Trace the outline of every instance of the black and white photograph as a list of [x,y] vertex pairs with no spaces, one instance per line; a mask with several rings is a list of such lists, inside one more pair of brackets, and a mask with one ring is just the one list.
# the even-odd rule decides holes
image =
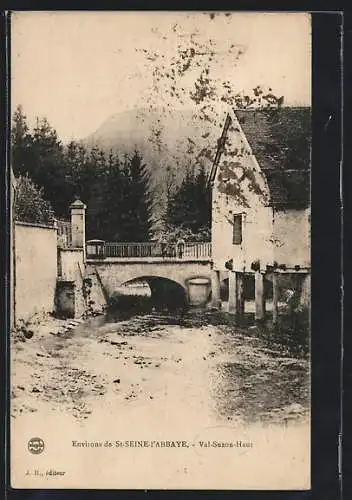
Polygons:
[[11,248],[10,271],[10,476],[12,488],[37,489],[102,489],[310,490],[311,378],[310,346],[311,102],[311,14],[303,13],[156,11],[11,11],[11,95],[10,188]]

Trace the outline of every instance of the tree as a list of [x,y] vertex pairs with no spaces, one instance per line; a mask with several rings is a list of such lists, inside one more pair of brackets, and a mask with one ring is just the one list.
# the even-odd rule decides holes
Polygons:
[[207,176],[204,164],[202,164],[198,173],[195,179],[195,194],[194,203],[195,217],[198,224],[197,231],[210,230],[211,222],[211,194],[207,182]]
[[194,173],[192,169],[188,168],[181,184],[169,201],[167,209],[167,221],[170,225],[187,227],[193,231],[197,223],[194,217],[194,206],[195,184]]
[[72,190],[68,182],[68,171],[65,164],[62,145],[58,138],[56,131],[51,126],[46,118],[41,119],[37,118],[36,125],[31,133],[21,106],[19,105],[16,109],[13,116],[12,134],[12,165],[15,175],[24,175],[28,174],[35,184],[43,187],[45,198],[50,201],[57,215],[67,214],[67,207],[72,199]]
[[149,190],[150,178],[147,168],[143,161],[141,154],[136,151],[130,156],[126,156],[124,160],[123,170],[122,171],[124,176],[123,185],[123,205],[121,213],[122,217],[122,232],[121,237],[126,241],[148,241],[151,235],[152,225],[151,219],[152,203],[150,192]]
[[46,198],[50,200],[56,213],[61,216],[67,213],[67,206],[72,200],[72,194],[68,189],[68,184],[67,180],[68,172],[64,160],[64,150],[60,140],[55,129],[51,126],[46,118],[38,119],[32,135],[33,139],[32,149],[33,148],[35,162],[33,175],[29,172],[35,182],[40,185],[43,186]]
[[178,227],[191,232],[196,240],[200,232],[204,236],[210,232],[211,210],[210,195],[207,186],[207,180],[204,166],[201,167],[198,173],[194,173],[193,169],[189,168],[181,184],[169,201],[166,216],[166,223],[170,231],[175,232],[173,228]]
[[[245,46],[213,37],[206,32],[194,27],[187,29],[187,22],[183,25],[175,23],[167,30],[152,29],[153,33],[161,40],[157,49],[152,48],[135,49],[145,57],[145,70],[152,75],[152,83],[148,93],[142,97],[147,103],[149,111],[156,109],[164,115],[172,115],[174,108],[180,106],[194,107],[193,117],[198,121],[218,127],[224,108],[230,107],[245,108],[251,107],[266,108],[276,108],[283,105],[283,97],[278,98],[270,87],[264,88],[260,86],[245,90],[235,87],[234,82],[221,76],[231,74],[228,69],[237,67],[246,51]],[[203,143],[192,143],[192,137],[188,138],[190,147],[188,153],[198,165],[199,160],[208,161],[214,149],[213,138],[212,134],[205,132],[201,139]],[[164,132],[159,115],[155,121],[150,140],[151,144],[157,144],[158,150],[163,149],[167,150],[167,146],[163,141]],[[210,13],[210,22],[217,22],[218,17],[231,26],[233,14],[224,12],[217,15]],[[167,41],[170,35],[174,40],[176,34],[177,41],[171,48]]]
[[107,158],[96,147],[91,153],[88,161],[83,172],[84,179],[82,180],[85,185],[84,191],[87,202],[87,238],[99,238],[109,241],[147,241],[150,237],[152,224],[151,219],[151,211],[152,201],[149,192],[149,175],[141,155],[137,152],[130,156],[125,155],[122,161],[116,153],[110,152]]
[[63,160],[66,170],[66,183],[68,191],[68,195],[72,199],[76,196],[85,201],[85,194],[83,191],[83,181],[84,173],[88,159],[88,151],[84,145],[75,141],[72,141],[63,148]]
[[[143,96],[149,106],[148,111],[157,110],[159,116],[152,128],[154,140],[150,139],[151,144],[157,144],[159,150],[163,149],[167,152],[167,144],[163,144],[164,131],[161,125],[160,116],[172,116],[173,110],[181,105],[193,109],[192,123],[204,124],[204,131],[195,141],[193,137],[188,137],[186,147],[183,148],[183,167],[190,162],[195,165],[204,165],[206,169],[211,167],[216,151],[217,130],[222,127],[228,108],[246,109],[253,108],[275,112],[283,106],[284,96],[277,97],[272,88],[258,85],[253,88],[244,90],[237,88],[231,76],[228,80],[222,75],[231,75],[232,69],[237,66],[246,50],[244,46],[213,37],[195,27],[187,28],[188,24],[183,25],[175,23],[167,30],[152,28],[153,33],[161,40],[157,48],[146,48],[136,49],[145,56],[145,70],[153,76],[149,94]],[[218,19],[231,25],[231,13],[209,14],[211,23],[216,23]],[[242,195],[243,187],[242,182],[239,178],[237,191]],[[167,41],[170,35],[178,41],[171,46]]]
[[54,212],[50,202],[45,199],[43,188],[38,187],[30,178],[28,174],[24,176],[20,175],[16,180],[16,186],[14,204],[14,216],[15,220],[25,222],[47,224],[52,224],[54,220]]
[[101,200],[99,215],[100,219],[101,237],[108,241],[123,241],[124,234],[123,221],[124,200],[123,199],[125,189],[126,179],[122,171],[121,163],[117,154],[110,152],[107,161],[107,168],[104,175],[100,177]]
[[26,116],[21,105],[18,105],[13,115],[13,119],[11,131],[11,161],[13,170],[15,175],[25,175],[30,170],[33,164],[32,139],[27,122]]
[[104,221],[106,202],[106,193],[107,189],[106,174],[107,163],[104,153],[95,147],[91,152],[84,167],[81,177],[82,198],[87,204],[87,215],[86,229],[88,238],[100,238],[105,239],[104,229],[105,219]]

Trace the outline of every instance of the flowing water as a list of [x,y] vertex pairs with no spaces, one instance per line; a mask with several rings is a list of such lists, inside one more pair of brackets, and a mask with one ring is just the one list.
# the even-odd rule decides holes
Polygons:
[[[264,490],[272,486],[298,488],[308,484],[309,466],[309,360],[303,349],[299,349],[295,341],[286,342],[285,337],[246,325],[236,326],[230,316],[202,311],[182,312],[174,313],[152,313],[136,315],[122,320],[114,315],[101,316],[87,320],[77,327],[65,331],[64,324],[52,319],[39,326],[31,340],[13,343],[11,350],[11,423],[13,456],[22,455],[29,437],[38,436],[45,440],[47,457],[52,465],[67,471],[68,477],[66,487],[86,487],[135,488],[137,478],[143,488],[209,488],[249,488],[253,485]],[[148,448],[132,454],[123,448],[87,450],[72,449],[72,441],[88,441],[120,443],[126,440],[156,442],[183,441],[193,450],[160,451]],[[212,454],[203,443],[239,443],[245,443]],[[27,454],[28,468],[34,460]],[[84,472],[85,485],[78,481]],[[124,474],[118,475],[122,463]]]
[[[206,407],[214,420],[273,421],[280,422],[307,417],[309,407],[309,360],[302,346],[297,346],[291,338],[289,342],[280,331],[274,333],[255,327],[235,326],[230,316],[201,311],[145,314],[120,320],[113,314],[89,319],[77,327],[59,335],[50,335],[34,338],[23,346],[16,345],[13,355],[17,358],[13,373],[14,390],[19,402],[30,394],[30,398],[41,395],[41,403],[68,405],[77,418],[88,418],[95,406],[92,401],[85,401],[85,396],[100,398],[112,391],[115,399],[117,392],[124,405],[129,400],[140,401],[158,399],[170,401],[174,398],[174,404],[178,404],[180,397],[186,405]],[[16,390],[16,381],[22,377],[33,379],[25,383],[17,383],[24,389]],[[14,397],[14,412],[19,411]],[[21,371],[21,364],[25,363],[27,370]],[[79,411],[83,404],[87,411]]]

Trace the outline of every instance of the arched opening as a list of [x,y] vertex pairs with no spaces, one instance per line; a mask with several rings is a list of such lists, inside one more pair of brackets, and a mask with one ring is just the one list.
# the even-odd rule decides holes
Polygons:
[[137,313],[139,308],[143,311],[149,310],[166,311],[174,311],[186,308],[188,304],[186,289],[180,284],[168,278],[156,276],[141,276],[127,281],[120,286],[113,295],[113,306],[118,309],[124,307],[128,307]]

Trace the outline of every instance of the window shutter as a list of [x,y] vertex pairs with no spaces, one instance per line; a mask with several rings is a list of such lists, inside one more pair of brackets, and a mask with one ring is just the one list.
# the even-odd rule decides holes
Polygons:
[[233,244],[236,245],[240,245],[242,242],[242,216],[241,214],[239,215],[234,215],[233,222]]

